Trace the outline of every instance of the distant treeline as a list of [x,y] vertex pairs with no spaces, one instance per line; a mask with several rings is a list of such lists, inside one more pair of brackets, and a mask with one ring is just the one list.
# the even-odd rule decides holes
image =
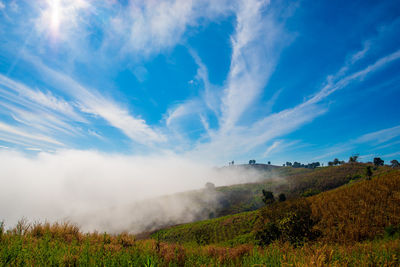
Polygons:
[[305,164],[300,163],[295,161],[293,164],[290,162],[285,162],[287,163],[283,165],[285,166],[297,168],[308,168],[313,169],[317,167],[321,166],[320,162],[316,162]]

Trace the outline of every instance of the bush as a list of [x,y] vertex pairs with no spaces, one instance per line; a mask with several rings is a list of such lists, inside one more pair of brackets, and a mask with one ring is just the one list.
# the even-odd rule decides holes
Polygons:
[[399,238],[400,236],[400,225],[395,226],[391,225],[386,227],[385,226],[385,231],[384,236],[388,238],[388,237],[393,238],[391,237]]
[[311,188],[305,191],[300,195],[303,197],[309,197],[320,193],[322,191],[314,189]]
[[280,240],[283,242],[289,242],[296,245],[300,244],[308,240],[312,240],[318,237],[318,232],[314,231],[313,226],[318,222],[312,218],[312,213],[310,205],[306,200],[301,199],[301,200],[281,202],[266,208],[261,211],[261,217],[256,229],[256,239],[260,245],[267,245],[276,240]]
[[281,231],[278,226],[275,222],[267,222],[263,228],[256,232],[256,240],[259,245],[267,245],[280,238],[281,234]]
[[279,194],[278,198],[280,202],[286,201],[286,195],[284,193],[280,193],[282,194]]
[[2,221],[0,221],[0,242],[1,242],[3,234],[4,234],[4,222]]
[[273,193],[274,192],[262,190],[263,196],[263,200],[262,198],[263,202],[267,205],[268,204],[272,204],[275,200]]

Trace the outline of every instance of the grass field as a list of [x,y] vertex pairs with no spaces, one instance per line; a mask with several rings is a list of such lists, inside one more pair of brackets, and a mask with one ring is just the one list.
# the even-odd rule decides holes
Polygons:
[[[138,240],[132,235],[125,233],[110,235],[106,233],[82,233],[77,226],[67,223],[58,224],[38,223],[30,224],[22,219],[14,228],[6,230],[3,223],[0,228],[0,266],[177,266],[400,266],[400,170],[381,166],[375,170],[372,179],[366,179],[364,174],[365,164],[347,164],[343,166],[321,168],[317,170],[295,171],[287,177],[291,196],[287,201],[274,203],[255,210],[192,223],[168,227],[155,232],[146,240]],[[217,190],[233,192],[248,190],[254,192],[265,185],[274,186],[272,182],[217,188]],[[313,190],[323,192],[307,197],[301,197],[300,192],[311,188],[296,186],[308,182]]]
[[98,233],[84,234],[80,233],[78,229],[71,225],[66,224],[62,225],[37,225],[28,229],[19,226],[1,236],[0,257],[0,265],[5,266],[141,266],[329,266],[398,266],[400,262],[400,238],[387,238],[348,244],[330,244],[317,242],[307,243],[299,248],[287,243],[275,242],[266,247],[261,247],[248,244],[230,247],[211,245],[201,246],[193,244],[182,245],[151,240],[135,241],[134,237],[126,234],[112,236]]

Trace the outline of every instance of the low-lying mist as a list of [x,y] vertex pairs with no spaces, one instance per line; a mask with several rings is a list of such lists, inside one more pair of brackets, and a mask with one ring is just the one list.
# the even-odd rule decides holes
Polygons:
[[218,186],[258,181],[266,177],[260,172],[243,168],[216,168],[207,164],[192,160],[176,155],[140,156],[108,155],[93,151],[66,150],[55,153],[40,153],[34,156],[9,151],[0,153],[2,168],[0,179],[0,218],[9,226],[15,225],[18,220],[24,217],[31,221],[60,221],[67,220],[77,224],[85,231],[102,231],[113,232],[128,231],[134,233],[156,229],[157,227],[207,218],[219,206],[219,194],[211,188],[205,189],[205,183],[210,182]]

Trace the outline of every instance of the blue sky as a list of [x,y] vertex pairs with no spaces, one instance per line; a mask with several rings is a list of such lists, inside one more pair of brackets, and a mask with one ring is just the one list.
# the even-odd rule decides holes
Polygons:
[[310,162],[315,161],[326,162],[336,157],[345,160],[356,152],[364,162],[378,156],[388,161],[400,158],[400,6],[398,1],[311,1],[213,0],[129,1],[50,0],[44,1],[0,0],[0,148],[4,154],[18,152],[33,155],[69,150],[96,151],[106,154],[138,155],[170,154],[222,164],[229,161],[244,162],[253,157],[259,162],[271,161],[276,164],[292,161]]

